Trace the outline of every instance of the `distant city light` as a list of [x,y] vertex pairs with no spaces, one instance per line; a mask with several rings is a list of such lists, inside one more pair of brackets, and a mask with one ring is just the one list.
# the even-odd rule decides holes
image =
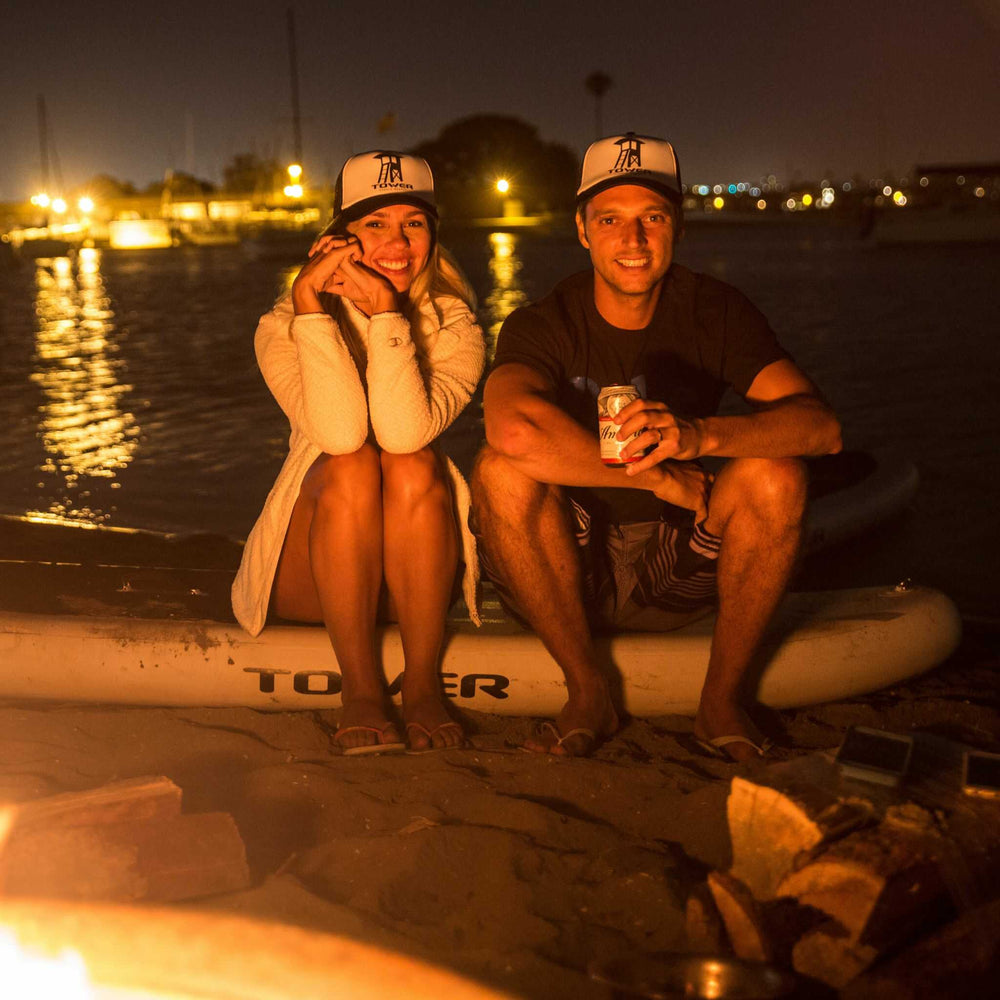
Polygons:
[[797,204],[794,198],[788,198],[785,203],[786,208],[790,211],[795,211],[797,207]]
[[975,188],[974,194],[978,198],[983,198],[986,192],[984,188],[980,186]]
[[721,195],[723,191],[723,187],[720,183],[713,186],[713,193],[716,195]]
[[729,194],[733,195],[737,193],[737,185],[733,183],[730,183],[727,189]]
[[767,203],[765,199],[761,198],[756,202],[756,206],[758,210],[765,210],[767,206]]
[[820,202],[823,207],[828,207],[834,203],[835,199],[835,190],[831,187],[828,186],[823,188]]
[[907,199],[904,193],[899,190],[893,191],[892,197],[893,201],[897,206],[902,207],[907,204]]
[[966,179],[964,175],[959,175],[956,179],[957,185],[962,186],[966,183]]
[[697,192],[698,194],[704,197],[710,193],[710,189],[708,185],[698,185]]
[[303,171],[301,164],[293,163],[287,167],[287,172],[290,179],[297,181],[301,178]]
[[852,189],[852,183],[848,181],[849,182],[844,182],[841,189],[845,192],[850,192]]
[[926,176],[922,176],[919,182],[920,186],[926,188],[929,184],[929,178]]
[[747,192],[748,186],[745,182],[741,182],[736,185],[737,192]]
[[89,213],[93,211],[95,206],[93,199],[87,196],[83,196],[78,199],[77,205],[79,210],[84,213]]
[[812,195],[807,192],[802,197],[802,204],[806,207],[810,207],[813,203],[813,199]]
[[882,188],[882,194],[888,198],[892,193],[892,186],[887,185]]
[[43,192],[32,196],[30,200],[32,204],[38,207],[45,208],[49,207],[51,202],[49,195]]
[[66,212],[67,208],[67,204],[64,199],[60,197],[52,200],[51,206],[53,211],[57,214],[62,214]]
[[760,196],[762,192],[760,187],[755,186],[750,189],[750,195],[756,198]]
[[713,200],[712,204],[715,209],[720,210],[724,207],[725,203],[724,198],[720,196],[716,196]]
[[300,184],[291,184],[284,187],[283,192],[286,197],[294,199],[302,198],[303,194],[303,186]]
[[496,181],[496,190],[502,194],[506,194],[510,188],[510,182],[505,178],[501,178]]

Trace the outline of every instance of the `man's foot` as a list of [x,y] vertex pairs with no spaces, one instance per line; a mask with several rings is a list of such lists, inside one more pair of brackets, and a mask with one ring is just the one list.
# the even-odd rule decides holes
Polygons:
[[358,755],[368,753],[400,752],[406,748],[397,727],[387,716],[380,702],[365,700],[355,700],[344,706],[333,741],[344,755]]
[[408,700],[404,691],[404,710],[405,730],[411,752],[423,752],[463,747],[466,741],[464,732],[460,724],[451,718],[444,706],[437,697],[422,698],[416,701]]
[[[703,740],[694,736],[694,742],[702,753],[710,757],[731,762],[737,762],[743,759],[754,759],[766,756],[772,747],[771,741],[765,738],[759,742],[742,735],[726,735],[707,740]],[[747,757],[744,747],[753,752]]]
[[609,704],[600,710],[590,713],[566,706],[555,720],[543,722],[534,736],[525,741],[523,749],[538,753],[546,753],[558,756],[585,757],[591,755],[600,744],[612,736],[619,726],[617,714]]
[[717,704],[706,701],[703,696],[695,722],[693,736],[695,743],[706,755],[739,763],[757,760],[766,755],[771,746],[771,742],[763,736],[742,707],[728,703]]

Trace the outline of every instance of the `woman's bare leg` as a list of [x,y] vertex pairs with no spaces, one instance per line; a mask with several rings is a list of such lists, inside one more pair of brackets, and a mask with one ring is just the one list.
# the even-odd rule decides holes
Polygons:
[[449,716],[441,693],[439,667],[447,611],[450,603],[458,558],[458,541],[451,494],[443,462],[432,449],[426,448],[413,454],[381,454],[384,524],[384,573],[401,634],[406,665],[402,687],[404,721],[411,746],[416,749],[459,745],[465,740],[460,728]]
[[[342,731],[357,726],[382,730],[389,722],[383,678],[375,655],[375,621],[383,574],[382,475],[378,451],[367,445],[349,455],[323,455],[315,461],[306,475],[290,521],[276,575],[272,601],[276,614],[292,620],[324,622],[342,673]],[[379,742],[374,734],[361,731],[343,735],[342,746],[353,747]],[[399,733],[393,727],[384,733],[384,742],[399,742]]]

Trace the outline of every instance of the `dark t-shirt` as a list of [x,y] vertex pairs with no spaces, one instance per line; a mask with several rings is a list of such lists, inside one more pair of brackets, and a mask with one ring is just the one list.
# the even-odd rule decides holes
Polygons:
[[[602,319],[594,303],[593,271],[581,272],[560,282],[548,296],[507,316],[500,333],[493,367],[512,362],[524,364],[543,374],[553,384],[557,404],[583,426],[597,433],[596,397],[604,385],[633,384],[643,398],[661,401],[680,416],[699,417],[715,414],[727,386],[744,396],[758,373],[770,363],[788,357],[763,316],[747,298],[731,286],[674,263],[669,270],[652,322],[643,330],[622,330]],[[671,514],[650,491],[629,489],[586,489],[574,487],[569,492],[617,523],[654,519]]]

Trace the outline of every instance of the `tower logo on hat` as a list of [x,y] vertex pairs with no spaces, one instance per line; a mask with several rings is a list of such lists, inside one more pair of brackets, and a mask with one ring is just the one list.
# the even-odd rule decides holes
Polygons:
[[380,170],[378,178],[373,187],[382,188],[397,185],[412,188],[412,185],[404,185],[402,171],[401,154],[393,152],[380,152],[374,155],[380,160]]
[[663,139],[628,131],[597,140],[588,147],[584,157],[580,186],[577,192],[578,203],[610,187],[621,184],[631,184],[644,186],[662,193],[679,204],[683,196],[676,154],[671,144]]
[[627,133],[624,137],[617,139],[616,143],[619,147],[618,157],[614,165],[609,172],[617,172],[641,169],[641,147],[644,142],[633,133]]
[[409,204],[426,213],[429,219],[436,221],[438,217],[435,201],[433,178],[429,165],[423,158],[402,152],[382,149],[356,154],[345,162],[337,178],[334,191],[333,218],[324,230],[324,234],[335,232],[366,214],[392,204]]

